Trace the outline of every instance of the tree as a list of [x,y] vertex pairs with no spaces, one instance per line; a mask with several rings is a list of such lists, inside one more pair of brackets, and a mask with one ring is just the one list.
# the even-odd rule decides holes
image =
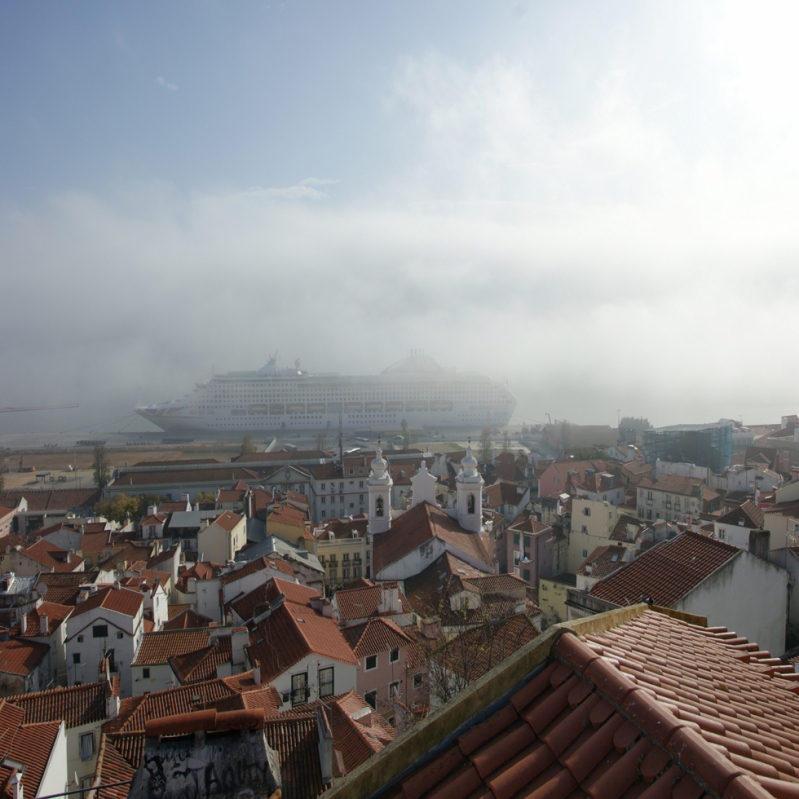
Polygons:
[[249,433],[245,433],[242,440],[240,451],[240,455],[243,455],[255,452],[256,448],[252,441]]
[[116,496],[111,500],[98,503],[93,508],[95,515],[100,516],[110,521],[116,522],[120,524],[126,524],[137,516],[140,518],[141,514],[139,514],[140,505],[138,497],[129,497],[125,494],[121,494]]
[[485,462],[491,460],[493,455],[493,444],[490,427],[485,427],[481,434],[480,443],[480,460]]
[[111,470],[105,445],[101,444],[96,444],[94,448],[93,461],[92,465],[94,480],[99,489],[103,489],[108,485],[111,479]]
[[215,502],[216,498],[214,494],[210,492],[198,492],[193,499],[195,504],[208,501]]

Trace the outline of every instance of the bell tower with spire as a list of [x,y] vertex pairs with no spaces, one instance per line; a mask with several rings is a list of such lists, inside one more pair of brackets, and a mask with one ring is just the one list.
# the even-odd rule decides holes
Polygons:
[[379,441],[376,456],[371,465],[371,469],[367,484],[369,499],[369,507],[367,532],[371,534],[383,533],[389,530],[391,521],[391,491],[393,482],[387,462],[382,455]]
[[478,463],[472,453],[471,444],[469,443],[466,456],[461,461],[462,471],[456,476],[457,496],[457,519],[459,524],[463,529],[478,533],[482,527],[482,496],[484,481],[478,470]]

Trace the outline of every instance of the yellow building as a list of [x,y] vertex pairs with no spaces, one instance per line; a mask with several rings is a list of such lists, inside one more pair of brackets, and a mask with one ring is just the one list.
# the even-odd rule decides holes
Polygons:
[[539,583],[539,599],[538,603],[541,610],[543,619],[547,627],[553,624],[569,620],[566,603],[568,589],[576,586],[576,575],[568,573],[564,573],[551,578],[540,578]]
[[368,519],[364,516],[353,519],[334,519],[315,529],[313,535],[313,550],[320,562],[325,568],[325,586],[329,593],[343,584],[359,578],[371,578],[371,560],[372,552],[371,537],[366,532]]

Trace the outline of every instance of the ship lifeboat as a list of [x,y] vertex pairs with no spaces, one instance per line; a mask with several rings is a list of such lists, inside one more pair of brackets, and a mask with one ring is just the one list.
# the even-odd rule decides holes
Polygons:
[[267,414],[268,410],[268,406],[265,404],[252,404],[248,406],[248,414],[253,415]]
[[285,407],[283,403],[272,403],[269,407],[269,411],[271,415],[283,415],[285,412]]
[[288,414],[305,414],[305,403],[290,403],[286,406]]
[[405,406],[405,410],[410,412],[428,411],[428,401],[412,400],[414,401],[406,401]]
[[366,412],[383,412],[383,402],[370,401],[365,403],[365,408]]
[[350,413],[359,413],[363,411],[363,402],[345,402],[345,412]]
[[308,409],[308,413],[311,414],[325,413],[326,409],[325,403],[308,403],[307,407]]
[[402,412],[404,409],[404,403],[401,401],[389,401],[385,403],[385,410],[388,412]]
[[452,411],[454,406],[453,407],[453,402],[449,401],[439,400],[434,400],[430,402],[430,411]]

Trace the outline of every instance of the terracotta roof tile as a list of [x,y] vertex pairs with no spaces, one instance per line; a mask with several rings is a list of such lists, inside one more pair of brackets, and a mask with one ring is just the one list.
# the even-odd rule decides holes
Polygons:
[[370,620],[366,623],[342,629],[344,637],[358,659],[371,655],[411,645],[414,641],[399,626],[389,619],[379,618]]
[[230,663],[232,658],[231,635],[217,637],[207,646],[201,649],[184,654],[177,654],[169,659],[170,665],[182,684],[187,684],[205,681],[217,677],[217,667],[225,663]]
[[577,569],[576,574],[583,575],[589,575],[593,578],[600,579],[606,577],[621,568],[624,564],[624,556],[628,549],[619,543],[597,547]]
[[46,617],[48,624],[47,635],[52,634],[64,620],[66,620],[74,610],[74,607],[55,603],[47,601],[43,601],[33,610],[27,614],[27,628],[25,634],[18,633],[27,637],[41,637],[41,620]]
[[274,717],[265,719],[264,733],[270,746],[277,751],[280,764],[283,796],[287,799],[303,799],[315,797],[322,793],[324,789],[319,762],[317,722],[316,713],[309,713],[298,716]]
[[238,566],[230,572],[225,572],[221,577],[221,584],[226,585],[262,570],[269,569],[280,572],[290,578],[294,579],[294,571],[290,564],[278,557],[266,556],[262,556]]
[[376,576],[387,566],[416,549],[435,537],[489,567],[493,561],[479,535],[463,530],[458,523],[442,510],[426,502],[422,502],[407,511],[391,524],[390,530],[374,537],[373,548],[373,567]]
[[[198,613],[189,606],[185,606],[182,610],[179,606],[169,606],[169,620],[163,624],[162,629],[167,630],[193,629],[198,628],[208,627],[213,624],[213,620],[203,615]],[[173,607],[180,611],[173,615]]]
[[[98,758],[95,771],[95,778],[99,778],[100,784],[110,785],[132,779],[140,764],[144,746],[145,738],[143,733],[116,735],[103,733],[98,751]],[[101,788],[97,793],[98,799],[127,799],[130,786],[125,784],[107,788]],[[137,756],[131,754],[130,749],[138,749]],[[120,750],[124,748],[127,752],[127,758]],[[138,747],[131,746],[131,741],[135,741]]]
[[[238,479],[254,481],[258,479],[258,474],[250,470],[236,466],[221,466],[217,469],[190,469],[170,471],[136,472],[128,472],[117,479],[113,484],[115,488],[122,489],[126,486],[140,486],[168,484],[184,486],[194,483],[207,483],[219,484]],[[184,502],[175,503],[180,507],[168,510],[164,507],[166,503],[162,502],[159,506],[159,512],[172,512],[172,510],[185,510],[186,506]]]
[[231,532],[245,517],[230,511],[225,511],[213,520],[213,523],[222,529],[226,532]]
[[0,505],[7,507],[17,507],[22,498],[26,499],[29,512],[54,511],[68,511],[83,508],[91,508],[100,501],[102,492],[98,489],[78,489],[26,490],[28,489],[0,491]]
[[99,607],[133,617],[139,612],[143,602],[143,595],[139,592],[124,588],[105,587],[100,589],[76,607],[71,617],[73,619],[91,610]]
[[[703,795],[717,799],[795,799],[799,794],[795,752],[799,749],[799,698],[790,688],[790,683],[760,672],[756,664],[742,664],[723,633],[693,626],[648,610],[632,620],[581,640],[567,631],[554,641],[549,661],[530,675],[530,679],[483,721],[468,728],[451,745],[405,776],[390,795],[410,799],[490,795],[495,799],[509,799],[513,796],[558,799],[589,796],[593,799],[700,799]],[[667,688],[656,684],[667,672],[672,677]]]
[[402,612],[410,613],[412,609],[403,592],[396,582],[387,582],[380,585],[371,585],[363,587],[343,589],[336,592],[335,596],[340,620],[345,621],[355,619],[363,619],[378,615],[382,596],[385,589],[392,588],[398,589]]
[[25,723],[33,723],[63,720],[68,728],[106,720],[106,700],[112,689],[109,684],[99,682],[66,688],[62,687],[9,698],[9,702],[23,709],[25,714],[24,719]]
[[618,605],[634,604],[650,596],[656,604],[668,608],[685,595],[716,570],[742,553],[738,548],[692,532],[684,532],[673,539],[664,542],[640,555],[631,563],[620,571],[597,583],[590,591],[590,595]]
[[39,590],[41,595],[54,604],[75,606],[82,585],[90,585],[95,583],[99,574],[98,570],[88,572],[73,572],[61,573],[57,572],[41,573],[38,577],[37,586],[46,587],[46,591]]
[[209,633],[207,629],[179,629],[146,633],[143,637],[135,659],[131,666],[149,666],[169,663],[171,657],[192,653],[205,648],[209,645]]
[[692,496],[699,495],[703,484],[701,478],[693,478],[672,474],[670,475],[662,475],[654,480],[649,478],[643,478],[638,485],[638,489],[650,489],[688,496]]
[[[25,765],[23,788],[32,796],[36,796],[60,731],[61,721],[56,721],[32,724],[22,724],[19,719],[22,711],[0,700],[0,757],[0,761],[7,758]],[[8,765],[0,765],[0,796],[11,798],[13,794],[10,779],[13,772]]]
[[21,553],[42,565],[44,569],[59,572],[69,572],[76,571],[83,564],[83,559],[79,556],[53,544],[43,539],[21,551]]
[[49,646],[38,642],[18,637],[4,641],[0,641],[0,673],[12,674],[27,677],[49,653]]

